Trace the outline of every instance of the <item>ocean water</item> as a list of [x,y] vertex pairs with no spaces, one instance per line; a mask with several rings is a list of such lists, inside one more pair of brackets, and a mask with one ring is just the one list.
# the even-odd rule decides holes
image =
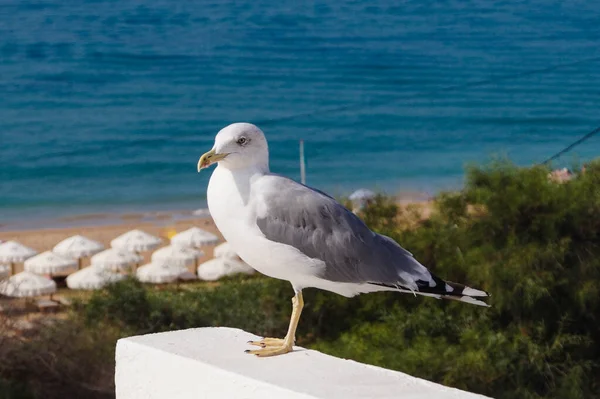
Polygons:
[[[215,133],[230,122],[249,121],[262,126],[270,142],[272,170],[299,179],[298,140],[306,141],[307,183],[340,196],[362,187],[391,192],[434,192],[461,186],[464,165],[502,154],[525,166],[541,161],[600,124],[600,61],[590,58],[600,56],[600,3],[580,0],[468,1],[356,1],[352,0],[293,2],[251,1],[83,0],[78,2],[53,0],[25,1],[0,1],[0,222],[30,217],[69,215],[75,213],[203,207],[209,173],[196,174],[197,158],[211,147]],[[558,162],[566,164],[600,155],[600,137],[591,139]],[[497,77],[576,61],[580,63],[496,81]],[[491,78],[489,85],[467,84]]]

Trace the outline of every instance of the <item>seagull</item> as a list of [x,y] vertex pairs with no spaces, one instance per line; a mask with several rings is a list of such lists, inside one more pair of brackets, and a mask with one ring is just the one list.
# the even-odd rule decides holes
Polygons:
[[280,355],[293,351],[296,330],[304,303],[301,290],[311,287],[333,292],[348,297],[370,292],[393,291],[456,300],[482,306],[489,306],[478,298],[487,297],[489,293],[460,284],[442,280],[415,259],[412,254],[389,237],[373,232],[354,214],[329,195],[288,178],[270,172],[268,144],[264,134],[257,126],[249,123],[234,123],[220,130],[216,136],[212,149],[201,156],[198,162],[198,171],[217,163],[208,184],[207,197],[209,210],[217,227],[241,259],[258,271],[270,277],[290,281],[294,291],[291,319],[287,333],[283,339],[266,338],[248,343],[261,348],[245,352],[262,357]]

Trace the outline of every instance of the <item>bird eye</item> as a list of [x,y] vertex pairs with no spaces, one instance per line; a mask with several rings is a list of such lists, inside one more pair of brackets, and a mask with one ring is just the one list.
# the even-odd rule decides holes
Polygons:
[[244,137],[240,137],[237,141],[237,142],[239,145],[243,145],[247,143],[248,139]]

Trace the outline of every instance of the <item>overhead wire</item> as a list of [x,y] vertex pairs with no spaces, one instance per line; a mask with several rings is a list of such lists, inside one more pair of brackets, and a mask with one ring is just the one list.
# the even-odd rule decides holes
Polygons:
[[567,146],[550,157],[541,163],[540,165],[546,165],[553,161],[574,148],[579,145],[591,138],[600,132],[600,126],[599,126],[586,134]]

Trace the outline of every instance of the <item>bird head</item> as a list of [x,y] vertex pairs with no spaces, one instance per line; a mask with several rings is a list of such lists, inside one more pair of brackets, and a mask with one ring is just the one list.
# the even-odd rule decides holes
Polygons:
[[210,166],[215,163],[218,163],[229,169],[236,169],[252,167],[256,167],[268,171],[268,145],[264,134],[259,128],[252,124],[248,123],[234,123],[220,130],[216,136],[213,148],[208,152],[202,155],[199,160],[197,166],[199,171]]

